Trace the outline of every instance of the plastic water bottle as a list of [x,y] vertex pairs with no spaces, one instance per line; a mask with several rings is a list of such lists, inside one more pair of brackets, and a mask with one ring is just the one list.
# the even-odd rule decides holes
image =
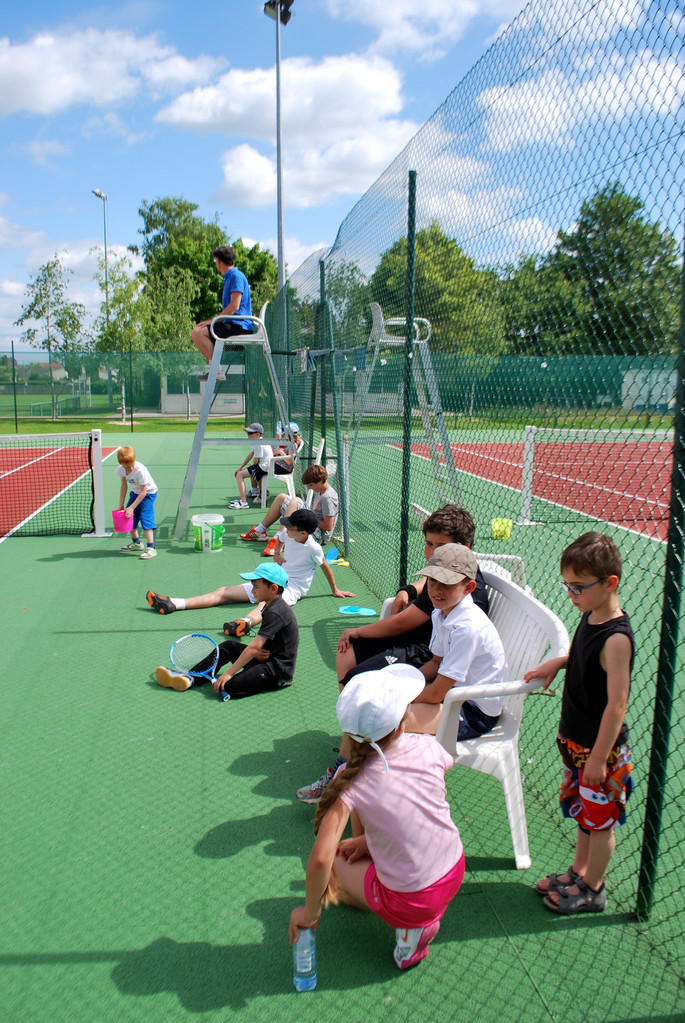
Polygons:
[[297,992],[315,990],[317,983],[316,947],[316,931],[311,928],[299,930],[299,940],[293,944],[293,982]]

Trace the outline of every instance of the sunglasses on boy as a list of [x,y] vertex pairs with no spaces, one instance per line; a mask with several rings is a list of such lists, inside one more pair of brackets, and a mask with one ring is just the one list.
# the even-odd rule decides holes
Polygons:
[[582,586],[575,584],[566,583],[564,580],[560,580],[560,587],[569,594],[578,595],[582,594],[586,590],[606,581],[607,577],[603,577],[592,583]]

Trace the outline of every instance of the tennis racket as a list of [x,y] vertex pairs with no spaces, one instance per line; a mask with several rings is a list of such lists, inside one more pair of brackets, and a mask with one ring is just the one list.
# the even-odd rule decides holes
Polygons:
[[[203,634],[188,634],[175,641],[170,650],[169,658],[173,667],[185,674],[191,674],[206,677],[214,682],[219,655],[219,647],[213,639]],[[230,700],[230,694],[220,691],[216,694],[224,701]]]

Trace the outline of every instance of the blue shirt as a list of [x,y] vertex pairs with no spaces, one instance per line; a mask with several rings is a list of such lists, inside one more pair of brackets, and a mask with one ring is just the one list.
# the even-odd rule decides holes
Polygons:
[[[230,304],[232,292],[241,292],[241,302],[237,312],[241,315],[252,315],[252,310],[249,284],[245,275],[235,267],[231,267],[224,275],[222,298],[222,308],[226,308]],[[235,321],[244,331],[253,332],[254,328],[252,321]]]

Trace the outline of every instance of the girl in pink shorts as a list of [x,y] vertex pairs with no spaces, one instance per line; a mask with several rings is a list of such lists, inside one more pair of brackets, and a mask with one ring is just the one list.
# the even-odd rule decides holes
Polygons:
[[[394,961],[400,970],[410,968],[425,958],[447,906],[459,890],[464,874],[464,853],[459,833],[451,818],[445,790],[445,774],[454,761],[431,734],[405,734],[403,722],[408,707],[425,686],[423,673],[409,665],[396,663],[378,670],[361,673],[349,682],[338,699],[337,712],[342,731],[351,738],[352,752],[346,764],[341,767],[320,800],[315,823],[317,836],[307,866],[305,904],[292,910],[289,932],[291,943],[298,940],[299,930],[318,926],[322,905],[345,903],[375,913],[395,929]],[[341,839],[349,819],[353,837]]]

